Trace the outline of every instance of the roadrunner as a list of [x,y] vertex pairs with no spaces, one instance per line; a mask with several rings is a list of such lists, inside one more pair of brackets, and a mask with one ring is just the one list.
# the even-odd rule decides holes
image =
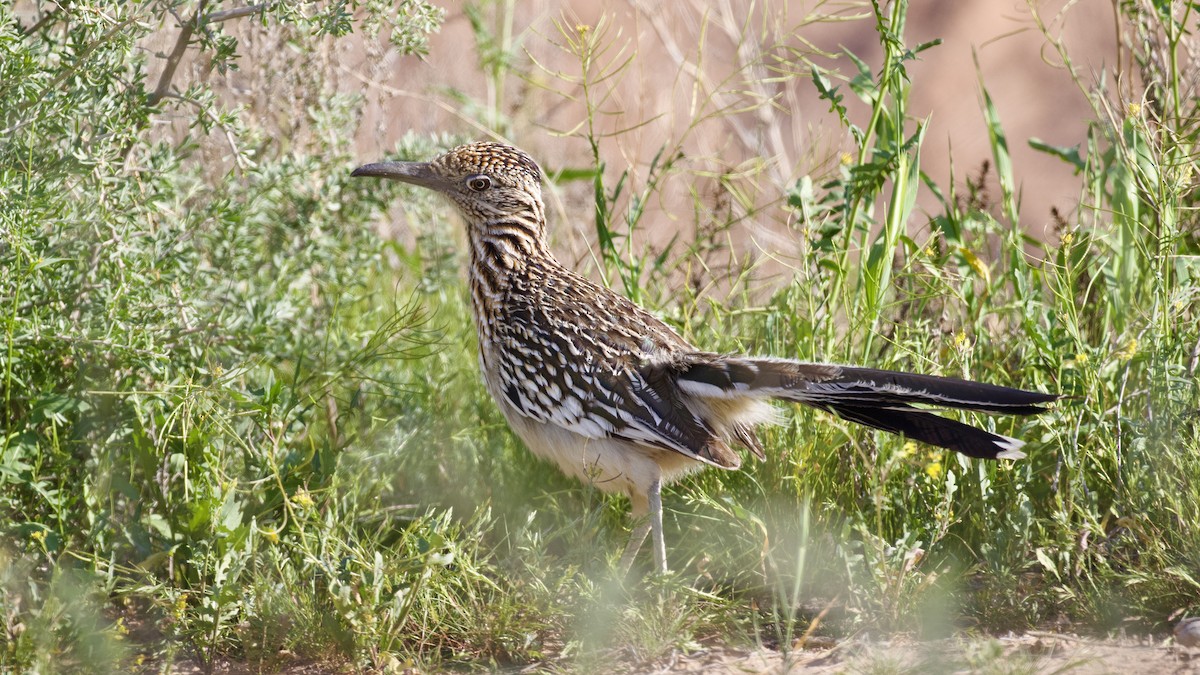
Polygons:
[[566,269],[548,249],[540,167],[523,151],[500,143],[482,142],[457,147],[431,162],[383,162],[358,167],[352,176],[387,178],[431,189],[448,197],[466,221],[470,250],[469,281],[483,380],[511,427],[534,454],[553,462],[564,472],[607,492],[624,492],[631,500],[634,526],[621,563],[627,569],[650,531],[657,569],[667,571],[660,488],[706,466],[735,470],[742,462],[733,445],[744,446],[760,460],[766,458],[754,428],[775,418],[770,398],[803,403],[855,422],[981,459],[1020,459],[1022,442],[936,415],[915,405],[1021,415],[1038,414],[1058,396],[956,379],[856,367],[700,351],[635,303]]

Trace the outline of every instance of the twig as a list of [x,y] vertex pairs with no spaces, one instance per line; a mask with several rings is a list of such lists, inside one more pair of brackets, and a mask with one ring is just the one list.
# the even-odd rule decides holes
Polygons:
[[490,129],[465,114],[457,107],[451,105],[442,100],[412,91],[395,88],[368,77],[344,65],[338,65],[338,70],[353,77],[365,84],[388,94],[395,96],[407,97],[431,103],[437,106],[474,129],[482,135],[501,140],[505,140]]
[[210,110],[196,101],[174,93],[166,93],[164,97],[194,105],[217,126],[221,129],[233,153],[234,160],[237,166],[244,171],[248,168],[253,168],[256,164],[251,160],[247,159],[238,147],[234,133]]
[[260,4],[220,11],[211,13],[205,17],[202,23],[205,25],[217,23],[261,13],[269,7],[269,3],[260,3]]
[[1058,633],[1042,631],[1028,631],[1023,635],[1030,637],[1061,640],[1079,643],[1088,643],[1092,641],[1082,637]]
[[[171,94],[170,90],[172,81],[196,31],[208,25],[252,15],[263,12],[269,5],[264,3],[204,14],[208,0],[201,0],[190,19],[180,21],[181,31],[163,69],[155,89],[147,98],[147,105],[151,108],[167,98],[195,103],[183,97]],[[238,150],[233,134],[213,116],[211,112],[202,108],[202,111],[221,127],[234,153],[235,161],[240,168],[244,170],[253,163],[246,160]],[[132,142],[123,151],[123,157],[127,158],[133,146]]]
[[60,6],[46,13],[30,27],[22,30],[23,34],[27,36],[35,34],[37,32],[53,19],[57,19],[59,15],[63,10],[61,6]]
[[1199,337],[1192,351],[1189,363],[1188,370],[1189,377],[1195,375],[1197,368],[1199,362],[1200,364],[1200,339]]
[[182,23],[181,30],[174,47],[160,76],[157,86],[148,98],[147,104],[152,107],[158,104],[167,94],[176,71],[185,53],[196,28],[200,25],[207,0],[201,0],[192,18]]

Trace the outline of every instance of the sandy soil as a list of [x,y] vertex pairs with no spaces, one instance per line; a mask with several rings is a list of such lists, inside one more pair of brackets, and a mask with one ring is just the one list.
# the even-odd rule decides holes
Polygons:
[[[628,660],[630,655],[613,654],[613,673],[701,673],[719,675],[744,675],[792,673],[831,674],[920,674],[959,673],[1124,675],[1200,673],[1200,650],[1180,647],[1167,638],[1160,641],[1125,639],[1098,640],[1063,634],[1034,632],[1018,636],[971,639],[958,638],[931,642],[857,640],[840,642],[818,637],[787,654],[769,649],[754,650],[714,647],[685,654],[678,653],[660,661],[640,663]],[[196,661],[180,660],[167,672],[180,675],[193,675],[207,672],[231,675],[268,672],[296,675],[355,672],[347,665],[288,662],[285,654],[280,661],[267,667],[233,662],[216,663],[210,672]],[[511,670],[519,673],[572,672],[572,663],[545,662]],[[386,672],[409,674],[423,671],[395,662]],[[161,665],[146,664],[142,672],[161,672]]]
[[767,651],[742,652],[720,649],[678,657],[674,662],[654,670],[659,672],[747,673],[955,673],[1060,673],[1137,675],[1155,673],[1200,673],[1200,651],[1182,648],[1167,640],[1156,642],[1129,640],[1093,640],[1065,634],[1032,633],[1019,636],[973,640],[957,639],[922,643],[886,641],[814,645],[810,648],[794,651],[786,657],[781,652]]

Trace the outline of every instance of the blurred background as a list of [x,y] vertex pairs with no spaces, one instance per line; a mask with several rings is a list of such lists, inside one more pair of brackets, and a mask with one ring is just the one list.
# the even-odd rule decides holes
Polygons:
[[[637,236],[641,246],[660,246],[691,223],[695,194],[715,213],[709,220],[735,223],[729,235],[739,249],[756,257],[796,254],[781,190],[807,174],[819,179],[834,171],[856,144],[812,83],[811,73],[798,59],[829,69],[835,84],[858,75],[851,53],[870,71],[881,68],[882,50],[868,6],[849,2],[503,2],[447,3],[441,27],[428,37],[427,53],[404,55],[387,47],[388,31],[322,43],[319,49],[299,50],[286,32],[263,32],[244,22],[227,27],[238,38],[241,58],[223,75],[198,62],[189,76],[212,84],[221,98],[246,110],[283,139],[303,137],[313,98],[333,91],[364,97],[358,125],[352,130],[356,155],[365,163],[392,151],[405,135],[452,134],[457,141],[496,137],[526,149],[551,172],[586,166],[593,158],[586,135],[594,136],[611,180],[628,168],[632,184],[646,180],[655,156],[683,153],[683,172],[666,178]],[[976,180],[995,193],[996,180],[980,88],[986,84],[1007,136],[1020,198],[1021,228],[1044,239],[1054,226],[1052,207],[1069,214],[1080,200],[1076,168],[1027,144],[1032,137],[1059,147],[1084,144],[1096,101],[1092,86],[1104,80],[1114,95],[1104,103],[1141,100],[1141,87],[1114,23],[1113,4],[1104,0],[1052,2],[912,3],[904,30],[907,45],[942,41],[905,64],[911,85],[908,114],[927,123],[921,169],[937,186]],[[566,182],[553,227],[559,246],[578,264],[588,255],[590,185]],[[869,123],[870,105],[842,87],[849,119],[861,127]],[[166,29],[147,48],[163,53],[175,36]],[[922,210],[937,212],[937,201],[924,189],[917,198]],[[914,231],[925,225],[919,216],[909,224]],[[590,49],[586,67],[579,56]]]

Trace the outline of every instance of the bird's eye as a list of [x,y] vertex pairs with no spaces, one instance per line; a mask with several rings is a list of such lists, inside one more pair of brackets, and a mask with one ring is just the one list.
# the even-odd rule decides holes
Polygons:
[[492,186],[492,182],[489,177],[482,175],[471,176],[467,181],[467,185],[472,191],[481,192],[488,189]]

